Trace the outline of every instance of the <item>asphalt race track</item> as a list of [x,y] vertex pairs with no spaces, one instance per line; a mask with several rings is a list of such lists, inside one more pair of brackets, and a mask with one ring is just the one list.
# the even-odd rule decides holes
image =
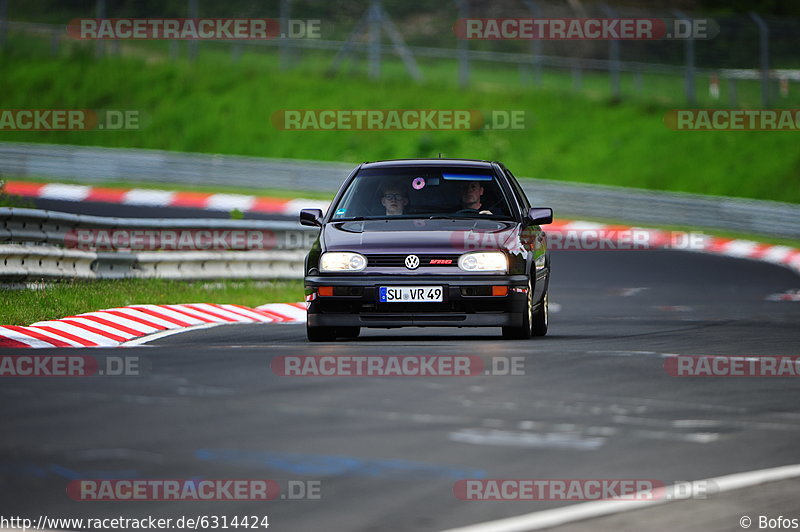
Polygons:
[[[769,295],[800,287],[800,279],[792,271],[763,263],[675,251],[565,251],[553,253],[551,299],[556,305],[548,337],[525,341],[502,341],[498,330],[442,329],[368,330],[358,340],[309,345],[301,325],[232,325],[173,335],[142,346],[119,349],[49,350],[42,352],[140,357],[141,375],[121,377],[3,379],[1,391],[0,505],[3,513],[32,517],[169,517],[213,515],[268,515],[272,531],[338,530],[381,531],[440,530],[572,504],[567,501],[535,502],[461,501],[452,494],[459,478],[653,478],[668,483],[800,463],[800,381],[790,378],[672,377],[664,370],[665,355],[800,355],[800,302],[766,300]],[[283,490],[289,480],[320,481],[320,499],[259,502],[77,502],[64,491],[71,480],[88,478],[190,479],[274,478]],[[283,377],[271,372],[270,363],[276,356],[309,354],[376,355],[479,355],[489,367],[499,357],[524,357],[524,375],[453,377]],[[615,516],[611,529],[641,530],[652,524],[644,511]],[[706,529],[737,530],[739,516],[729,504]],[[662,507],[674,530],[696,530],[691,515],[667,507]],[[796,489],[786,503],[771,509],[800,518]]]

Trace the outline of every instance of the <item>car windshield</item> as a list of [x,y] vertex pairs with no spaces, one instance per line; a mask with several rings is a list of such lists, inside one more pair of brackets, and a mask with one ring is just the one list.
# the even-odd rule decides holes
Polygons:
[[491,170],[482,168],[438,167],[418,167],[414,168],[380,168],[364,169],[358,173],[334,208],[333,221],[357,218],[372,219],[401,218],[479,218],[508,219],[512,217],[506,197],[496,178]]

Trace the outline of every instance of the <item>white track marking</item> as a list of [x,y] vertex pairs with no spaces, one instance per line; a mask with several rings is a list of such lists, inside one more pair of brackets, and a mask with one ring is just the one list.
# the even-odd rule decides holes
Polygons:
[[274,321],[274,319],[268,316],[259,313],[247,308],[242,307],[238,307],[234,305],[226,304],[222,304],[221,306],[228,309],[232,312],[239,313],[252,318],[255,320],[269,323]]
[[140,319],[170,329],[178,327],[178,325],[168,321],[134,309],[128,308],[117,308],[115,310],[127,316],[134,320]]
[[65,337],[60,334],[42,329],[36,326],[31,326],[27,328],[30,329],[45,337],[56,339],[68,344],[74,347],[87,347],[81,343]]
[[212,210],[230,211],[236,209],[244,212],[250,210],[257,200],[257,198],[252,196],[233,194],[213,194],[207,199],[206,208]]
[[53,183],[44,185],[39,192],[39,198],[72,201],[82,201],[90,194],[91,187],[79,185],[73,185]]
[[223,319],[213,315],[211,315],[198,309],[192,308],[182,304],[178,305],[167,305],[167,307],[183,312],[189,313],[189,314],[207,322],[220,323],[229,323]]
[[49,348],[56,347],[51,343],[47,342],[23,333],[2,327],[0,327],[0,335],[6,338],[23,343],[33,348]]
[[291,305],[278,303],[273,304],[266,304],[255,308],[258,310],[268,310],[288,317],[299,322],[306,322],[307,312]]
[[124,204],[155,206],[168,206],[172,204],[174,197],[176,193],[172,191],[168,191],[147,189],[132,189],[124,195],[122,202]]
[[84,324],[99,330],[127,339],[134,338],[135,335],[122,330],[81,317],[75,316],[77,317],[69,317],[64,319]]
[[724,246],[724,254],[736,257],[751,257],[759,248],[759,244],[756,242],[745,240],[733,240]]
[[[204,311],[217,314],[240,322],[247,323],[248,318],[234,312],[208,304],[204,303],[197,304],[193,304],[192,308],[195,308]],[[250,321],[255,321],[255,318],[249,318]]]
[[159,329],[141,323],[130,318],[124,318],[102,311],[97,311],[95,312],[81,314],[78,316],[90,316],[100,318],[136,331],[138,331],[142,334],[148,334],[156,331]]
[[115,346],[119,344],[119,342],[108,337],[83,329],[79,326],[59,321],[46,321],[44,322],[38,322],[32,325],[35,326],[46,326],[56,330],[57,331],[62,331],[71,335],[93,343],[99,346]]
[[549,448],[561,448],[585,451],[596,450],[604,444],[606,439],[601,437],[584,437],[577,434],[552,432],[548,433],[534,433],[487,429],[466,429],[448,433],[448,439],[455,442],[472,444],[514,447]]
[[190,325],[203,324],[208,323],[194,316],[188,316],[173,309],[157,305],[132,305],[131,308],[144,308],[163,315],[180,321],[184,323],[188,323]]
[[319,209],[323,211],[323,215],[327,210],[331,202],[299,198],[288,201],[284,207],[283,212],[284,215],[299,215],[300,209]]
[[[540,530],[566,524],[640,509],[648,507],[687,499],[674,496],[676,487],[668,486],[664,497],[657,500],[614,501],[610,500],[585,502],[564,507],[536,512],[514,517],[450,529],[444,532],[507,532]],[[800,463],[779,467],[732,474],[698,481],[719,487],[716,493],[721,493],[768,483],[800,477]]]
[[[163,331],[128,341],[121,344],[122,347],[143,345],[155,340],[178,334],[211,328],[224,325],[235,324],[230,322],[215,323],[206,323],[178,329]],[[243,322],[239,322],[240,325]]]
[[777,263],[782,263],[795,251],[792,247],[775,245],[768,248],[761,255],[762,260]]

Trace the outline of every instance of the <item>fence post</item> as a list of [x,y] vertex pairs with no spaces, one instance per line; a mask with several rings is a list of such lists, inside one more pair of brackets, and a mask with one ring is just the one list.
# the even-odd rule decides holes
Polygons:
[[279,42],[280,66],[280,70],[288,70],[290,65],[290,51],[287,40],[289,33],[289,29],[288,27],[291,7],[290,4],[290,0],[280,0],[280,10],[279,14],[280,22],[280,44]]
[[[458,82],[460,87],[464,88],[468,86],[470,81],[469,48],[469,41],[465,38],[458,38],[457,44],[458,48],[459,74]],[[468,0],[456,0],[458,11],[458,19],[465,19],[469,17]]]
[[231,44],[231,62],[236,63],[240,60],[242,53],[242,46],[241,42],[237,41]]
[[[96,18],[101,19],[106,18],[106,0],[96,0]],[[105,52],[105,41],[102,39],[98,39],[95,46],[96,48],[95,53],[96,57],[100,57],[104,56]]]
[[0,47],[5,47],[7,40],[7,22],[8,0],[0,0]]
[[[199,43],[197,39],[193,39],[188,41],[188,57],[189,61],[194,61],[197,59]],[[194,19],[198,18],[198,0],[188,0],[188,18]]]
[[381,17],[380,0],[372,0],[369,10],[368,19],[369,49],[369,75],[370,79],[377,79],[380,77],[381,65],[381,51],[380,47],[381,43]]
[[737,86],[735,78],[729,77],[727,80],[728,91],[729,95],[729,103],[732,108],[738,107]]
[[[531,65],[533,72],[533,77],[535,85],[541,85],[542,81],[542,65],[541,61],[542,51],[542,40],[537,38],[531,40],[530,44],[531,60]],[[534,0],[526,0],[525,4],[530,12],[532,18],[540,18],[541,12],[538,6]],[[577,76],[581,76],[579,72]]]
[[[612,95],[613,99],[619,99],[621,95],[620,84],[620,70],[621,66],[620,53],[620,44],[618,39],[609,40],[609,72]],[[618,18],[618,13],[606,4],[599,5],[607,18]]]
[[759,33],[760,62],[761,80],[761,104],[763,108],[768,108],[770,98],[769,93],[769,28],[765,21],[755,11],[748,14],[758,27]]
[[[684,47],[685,53],[685,91],[687,102],[690,106],[694,106],[696,103],[695,78],[695,50],[694,35],[690,32],[689,36],[685,41]],[[678,10],[673,10],[673,12],[679,19],[690,20],[684,13]]]
[[61,31],[56,27],[51,31],[51,38],[50,42],[51,48],[51,56],[56,57],[58,56],[59,47],[60,43],[60,35]]
[[573,62],[572,69],[572,80],[573,90],[576,92],[580,92],[582,88],[582,70],[581,63],[580,59],[576,58]]

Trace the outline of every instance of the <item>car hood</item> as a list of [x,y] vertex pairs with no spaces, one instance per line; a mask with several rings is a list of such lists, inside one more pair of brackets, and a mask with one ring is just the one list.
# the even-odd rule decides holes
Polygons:
[[404,219],[400,220],[377,220],[338,222],[333,222],[326,225],[322,235],[326,251],[354,251],[367,254],[372,253],[462,253],[470,250],[503,248],[518,230],[518,224],[512,221],[469,219],[445,219],[441,220]]

